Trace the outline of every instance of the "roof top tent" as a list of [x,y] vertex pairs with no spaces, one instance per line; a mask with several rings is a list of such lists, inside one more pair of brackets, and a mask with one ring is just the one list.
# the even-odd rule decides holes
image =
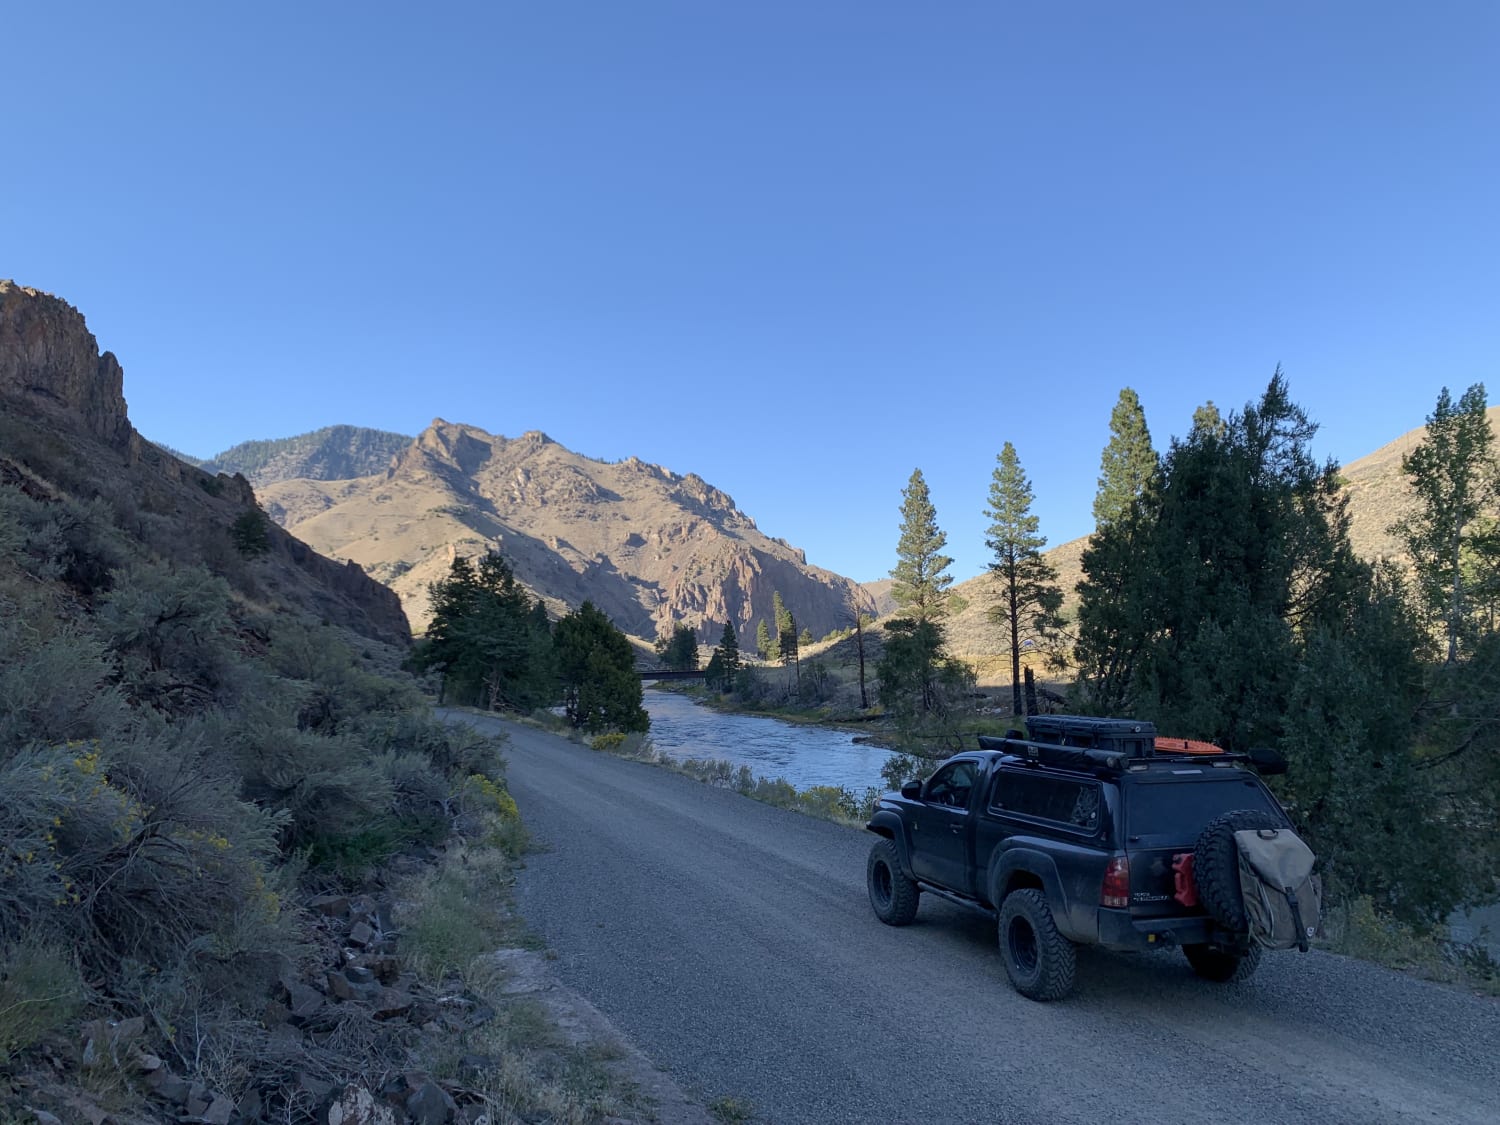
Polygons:
[[1031,741],[1044,744],[1109,751],[1130,758],[1152,757],[1155,753],[1156,728],[1153,723],[1136,720],[1060,715],[1036,715],[1027,720]]

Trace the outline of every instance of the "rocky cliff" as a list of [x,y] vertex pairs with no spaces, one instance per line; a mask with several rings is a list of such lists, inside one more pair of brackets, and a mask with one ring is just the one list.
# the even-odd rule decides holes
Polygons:
[[33,409],[77,421],[92,435],[111,445],[125,445],[131,433],[123,391],[123,370],[112,353],[101,352],[81,313],[67,302],[7,280],[0,280],[0,394],[29,403]]
[[219,573],[230,573],[270,608],[295,610],[387,643],[407,644],[411,636],[398,597],[357,566],[329,559],[275,525],[266,528],[266,551],[251,562],[234,553],[231,530],[237,521],[256,510],[256,493],[242,476],[204,473],[143,438],[131,425],[126,410],[121,366],[110,352],[101,353],[80,312],[58,297],[0,280],[0,462],[9,461],[82,498],[106,496],[120,519],[144,527],[178,560],[203,562]]
[[427,586],[444,575],[454,555],[499,550],[511,561],[519,578],[559,613],[590,599],[627,632],[649,641],[679,621],[695,629],[704,642],[716,642],[727,621],[751,644],[758,620],[772,621],[772,595],[779,591],[801,626],[819,636],[849,623],[855,606],[872,613],[874,600],[853,581],[809,564],[803,552],[763,533],[729,496],[693,473],[682,475],[635,458],[611,464],[580,456],[536,430],[511,438],[438,418],[380,473],[350,481],[289,480],[267,485],[261,493],[272,516],[322,551],[356,561],[400,592],[409,618],[420,626],[428,617]]

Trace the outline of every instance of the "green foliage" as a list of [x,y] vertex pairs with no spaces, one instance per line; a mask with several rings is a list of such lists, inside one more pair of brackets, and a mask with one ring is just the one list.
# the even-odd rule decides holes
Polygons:
[[1102,526],[1126,517],[1157,474],[1158,464],[1141,404],[1135,391],[1127,387],[1122,389],[1110,420],[1110,439],[1101,456],[1101,466],[1093,512],[1096,525]]
[[771,637],[764,618],[757,621],[756,640],[756,650],[762,660],[771,662]]
[[261,557],[270,551],[270,535],[268,527],[268,518],[257,504],[247,509],[232,522],[229,532],[231,541],[240,554],[248,558]]
[[499,554],[490,553],[481,558],[477,567],[461,556],[454,559],[447,578],[429,587],[433,616],[427,635],[412,658],[418,670],[437,669],[443,676],[444,697],[460,703],[527,713],[556,699],[556,666],[551,635],[543,605],[530,599],[509,565]]
[[1427,668],[1428,641],[1395,568],[1363,564],[1352,556],[1335,466],[1316,464],[1307,448],[1316,428],[1290,400],[1279,370],[1260,401],[1227,418],[1201,412],[1188,438],[1174,442],[1156,479],[1123,511],[1098,529],[1085,553],[1077,648],[1079,709],[1152,718],[1164,732],[1213,741],[1232,750],[1277,744],[1289,759],[1289,774],[1277,784],[1296,822],[1320,857],[1336,909],[1361,901],[1394,922],[1424,927],[1458,904],[1493,898],[1500,837],[1500,737],[1492,733],[1500,698],[1500,644],[1476,633],[1469,660]]
[[898,618],[887,622],[885,644],[877,669],[880,700],[904,732],[928,728],[947,730],[954,700],[973,685],[973,675],[965,664],[944,655],[942,629],[935,621]]
[[593,732],[606,730],[643,731],[649,728],[649,719],[642,705],[642,689],[630,643],[602,611],[586,600],[580,608],[557,622],[555,640],[563,700],[567,715],[574,727]]
[[393,456],[408,447],[413,439],[405,435],[339,424],[289,438],[243,442],[203,462],[194,462],[210,473],[241,474],[252,481],[275,461],[283,461],[296,468],[292,475],[314,479],[342,480],[365,476],[385,469]]
[[62,949],[35,945],[23,946],[6,944],[0,946],[0,1066],[8,1063],[13,1055],[22,1052],[54,1033],[70,1031],[87,994],[74,958]]
[[726,622],[721,637],[719,645],[714,650],[707,679],[711,680],[711,685],[722,691],[731,692],[735,690],[737,679],[740,673],[740,653],[737,634],[731,622]]
[[996,555],[989,568],[997,580],[999,599],[990,610],[990,619],[1001,626],[1004,650],[1011,661],[1013,713],[1024,715],[1021,668],[1025,656],[1040,654],[1054,666],[1062,666],[1057,651],[1062,593],[1056,582],[1056,572],[1040,552],[1048,540],[1039,534],[1039,518],[1030,512],[1034,494],[1011,442],[1005,442],[993,473],[985,516],[991,521],[985,543]]
[[695,631],[683,624],[677,622],[669,635],[659,638],[655,646],[656,651],[668,668],[681,671],[696,670],[699,662],[698,643]]
[[1446,386],[1442,389],[1434,412],[1428,418],[1423,442],[1401,461],[1416,498],[1416,510],[1390,529],[1401,537],[1413,561],[1420,603],[1432,622],[1439,624],[1446,638],[1448,663],[1458,661],[1461,651],[1472,645],[1476,634],[1475,602],[1467,586],[1470,580],[1493,583],[1499,557],[1489,523],[1480,522],[1491,511],[1499,484],[1484,384],[1474,384],[1455,405]]
[[916,621],[941,620],[952,608],[949,590],[954,578],[947,572],[953,559],[941,553],[946,545],[946,534],[939,529],[927,485],[920,469],[915,469],[902,493],[900,536],[897,547],[898,563],[890,573],[893,579],[892,596]]
[[223,580],[196,566],[170,570],[146,564],[135,564],[118,587],[103,598],[95,620],[117,662],[119,685],[132,705],[178,715],[229,702],[234,690],[236,659],[230,614],[230,594]]
[[899,752],[891,755],[881,767],[881,776],[890,790],[898,790],[907,780],[924,780],[933,773],[945,758],[908,752]]

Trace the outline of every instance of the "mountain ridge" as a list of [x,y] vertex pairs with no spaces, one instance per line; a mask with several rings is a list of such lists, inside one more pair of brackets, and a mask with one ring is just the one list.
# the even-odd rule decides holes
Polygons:
[[706,643],[716,642],[726,621],[743,637],[752,636],[758,620],[772,621],[772,593],[780,592],[801,626],[821,635],[852,621],[854,611],[872,612],[874,600],[854,581],[808,563],[804,551],[763,532],[729,495],[692,472],[682,474],[636,457],[610,462],[575,453],[537,429],[512,438],[437,417],[380,472],[348,480],[287,479],[268,483],[260,492],[271,518],[328,553],[354,560],[401,594],[408,616],[418,625],[427,619],[427,587],[444,576],[454,556],[498,550],[506,555],[520,580],[558,615],[590,599],[628,633],[648,641],[679,623],[693,628]]

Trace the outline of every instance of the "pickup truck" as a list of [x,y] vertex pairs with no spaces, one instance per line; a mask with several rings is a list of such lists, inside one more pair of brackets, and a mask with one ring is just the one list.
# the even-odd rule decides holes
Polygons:
[[1258,775],[1286,769],[1274,753],[1228,754],[1213,746],[1158,738],[1149,722],[1072,716],[1033,717],[1030,737],[980,738],[981,748],[946,760],[925,782],[909,782],[880,799],[866,828],[878,836],[867,862],[867,889],[876,917],[893,926],[911,923],[924,892],[995,914],[1007,973],[1017,991],[1035,1000],[1058,1000],[1074,987],[1076,944],[1130,952],[1179,945],[1197,974],[1218,982],[1244,981],[1258,965],[1261,949],[1251,939],[1239,893],[1235,830],[1289,828],[1290,820]]

